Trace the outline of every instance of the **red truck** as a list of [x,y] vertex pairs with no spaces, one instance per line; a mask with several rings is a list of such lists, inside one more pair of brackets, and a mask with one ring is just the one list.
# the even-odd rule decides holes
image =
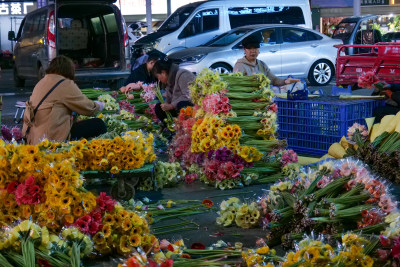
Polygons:
[[[400,43],[385,43],[381,42],[373,45],[343,45],[338,48],[336,63],[336,85],[346,87],[349,85],[356,87],[359,75],[365,72],[373,71],[379,79],[389,83],[400,83]],[[354,50],[353,54],[348,53],[350,47]]]

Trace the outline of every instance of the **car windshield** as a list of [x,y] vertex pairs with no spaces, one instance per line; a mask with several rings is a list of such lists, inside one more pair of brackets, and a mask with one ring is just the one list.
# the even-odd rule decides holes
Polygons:
[[345,40],[349,39],[355,27],[356,23],[354,22],[350,23],[346,22],[342,22],[337,25],[332,37],[334,39],[338,39]]
[[252,30],[253,29],[236,29],[229,31],[208,42],[202,46],[219,47],[226,46],[231,44],[240,38],[248,32]]
[[185,7],[186,6],[179,8],[172,14],[168,17],[164,23],[160,26],[159,31],[173,31],[177,29],[182,26],[187,19],[188,18],[195,8],[195,6],[189,6]]

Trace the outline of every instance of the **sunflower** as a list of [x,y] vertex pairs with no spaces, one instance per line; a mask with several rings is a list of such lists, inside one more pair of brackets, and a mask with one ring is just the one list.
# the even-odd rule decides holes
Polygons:
[[26,219],[30,217],[32,213],[31,208],[29,205],[24,205],[22,208],[22,217],[26,218]]
[[132,228],[132,224],[130,219],[129,218],[125,218],[122,222],[122,230],[124,231],[128,231]]
[[103,232],[98,232],[93,236],[93,240],[96,245],[98,245],[105,244],[106,240],[106,239]]
[[120,238],[119,247],[120,251],[124,253],[129,253],[131,251],[131,247],[128,242],[128,236],[124,235]]
[[143,233],[141,232],[143,232],[141,227],[133,227],[131,230],[131,234],[138,234],[139,235]]
[[117,166],[113,166],[110,171],[112,174],[118,174],[119,172],[119,168]]
[[103,221],[105,224],[114,225],[115,221],[114,216],[110,214],[106,214],[104,217]]
[[134,214],[136,215],[131,218],[133,226],[139,226],[143,225],[143,219],[139,216],[136,214]]
[[69,196],[65,196],[63,197],[62,197],[61,201],[61,205],[60,205],[62,209],[67,209],[70,205],[72,201],[72,198]]
[[14,218],[13,217],[9,215],[5,215],[4,217],[3,215],[2,223],[3,221],[6,225],[10,225],[14,222]]
[[54,220],[55,219],[55,215],[54,211],[50,210],[49,209],[46,213],[47,221],[50,222]]
[[74,216],[70,214],[66,214],[64,217],[64,220],[66,224],[73,224],[74,222]]
[[137,247],[141,245],[141,236],[138,234],[132,234],[129,238],[129,242],[132,247]]
[[79,217],[81,216],[83,212],[83,208],[79,205],[75,207],[74,206],[73,213],[75,217]]
[[305,251],[304,257],[306,261],[306,262],[315,263],[317,262],[320,256],[319,248],[317,247],[313,246],[309,248]]
[[107,223],[105,224],[104,224],[102,229],[104,237],[107,238],[110,236],[111,236],[112,230],[111,224]]

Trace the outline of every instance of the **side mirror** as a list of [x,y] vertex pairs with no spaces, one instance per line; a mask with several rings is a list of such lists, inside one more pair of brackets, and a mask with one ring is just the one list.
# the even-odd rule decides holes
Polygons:
[[16,40],[15,36],[15,32],[13,31],[9,31],[8,34],[8,40],[11,41],[15,41]]

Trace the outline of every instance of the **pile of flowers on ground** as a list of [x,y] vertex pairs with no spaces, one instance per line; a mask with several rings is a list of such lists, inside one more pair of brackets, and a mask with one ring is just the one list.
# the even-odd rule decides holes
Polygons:
[[365,253],[371,250],[368,247],[370,242],[361,236],[353,233],[347,233],[341,239],[341,244],[339,244],[339,249],[334,250],[330,244],[324,242],[323,237],[316,239],[308,237],[299,242],[296,246],[296,252],[289,252],[282,263],[282,267],[297,266],[342,266],[349,267],[353,266],[372,267],[375,261]]
[[[169,149],[170,161],[181,163],[188,173],[188,181],[198,179],[222,189],[235,187],[250,183],[261,177],[260,182],[264,182],[264,176],[279,172],[283,166],[274,158],[267,154],[280,147],[284,147],[286,143],[278,141],[274,136],[277,129],[276,118],[277,107],[272,101],[273,93],[268,87],[270,82],[264,75],[257,75],[248,77],[238,74],[222,76],[209,70],[203,70],[190,87],[192,97],[195,107],[191,107],[181,110],[179,117],[175,122],[176,135],[172,141]],[[269,179],[275,182],[282,174]]]
[[[83,180],[74,165],[76,164],[75,157],[84,152],[84,147],[94,143],[83,140],[74,143],[69,150],[57,143],[51,143],[46,139],[36,146],[28,145],[0,144],[0,186],[1,190],[0,219],[1,225],[6,232],[0,235],[1,244],[0,249],[9,250],[11,242],[9,238],[19,238],[17,232],[27,224],[32,225],[33,236],[45,234],[43,246],[49,247],[48,234],[61,235],[62,242],[68,242],[68,235],[84,240],[85,245],[80,247],[86,256],[88,247],[93,247],[96,253],[106,254],[113,253],[128,254],[139,246],[148,249],[157,244],[156,238],[150,234],[146,219],[142,217],[133,211],[127,211],[104,193],[96,197],[93,193],[85,191],[82,187]],[[138,159],[139,163],[154,157],[151,146],[146,147],[142,134],[136,133],[127,133],[121,140],[109,143],[110,148],[102,147],[102,142],[97,149],[91,148],[95,153],[104,149],[112,149],[107,153],[119,153],[114,150],[120,145],[119,149],[124,149],[128,152],[144,159]],[[24,219],[28,221],[11,231],[11,237],[7,232],[15,223]],[[72,230],[67,233],[64,227],[74,227],[80,231]],[[82,162],[85,158],[78,159]]]

